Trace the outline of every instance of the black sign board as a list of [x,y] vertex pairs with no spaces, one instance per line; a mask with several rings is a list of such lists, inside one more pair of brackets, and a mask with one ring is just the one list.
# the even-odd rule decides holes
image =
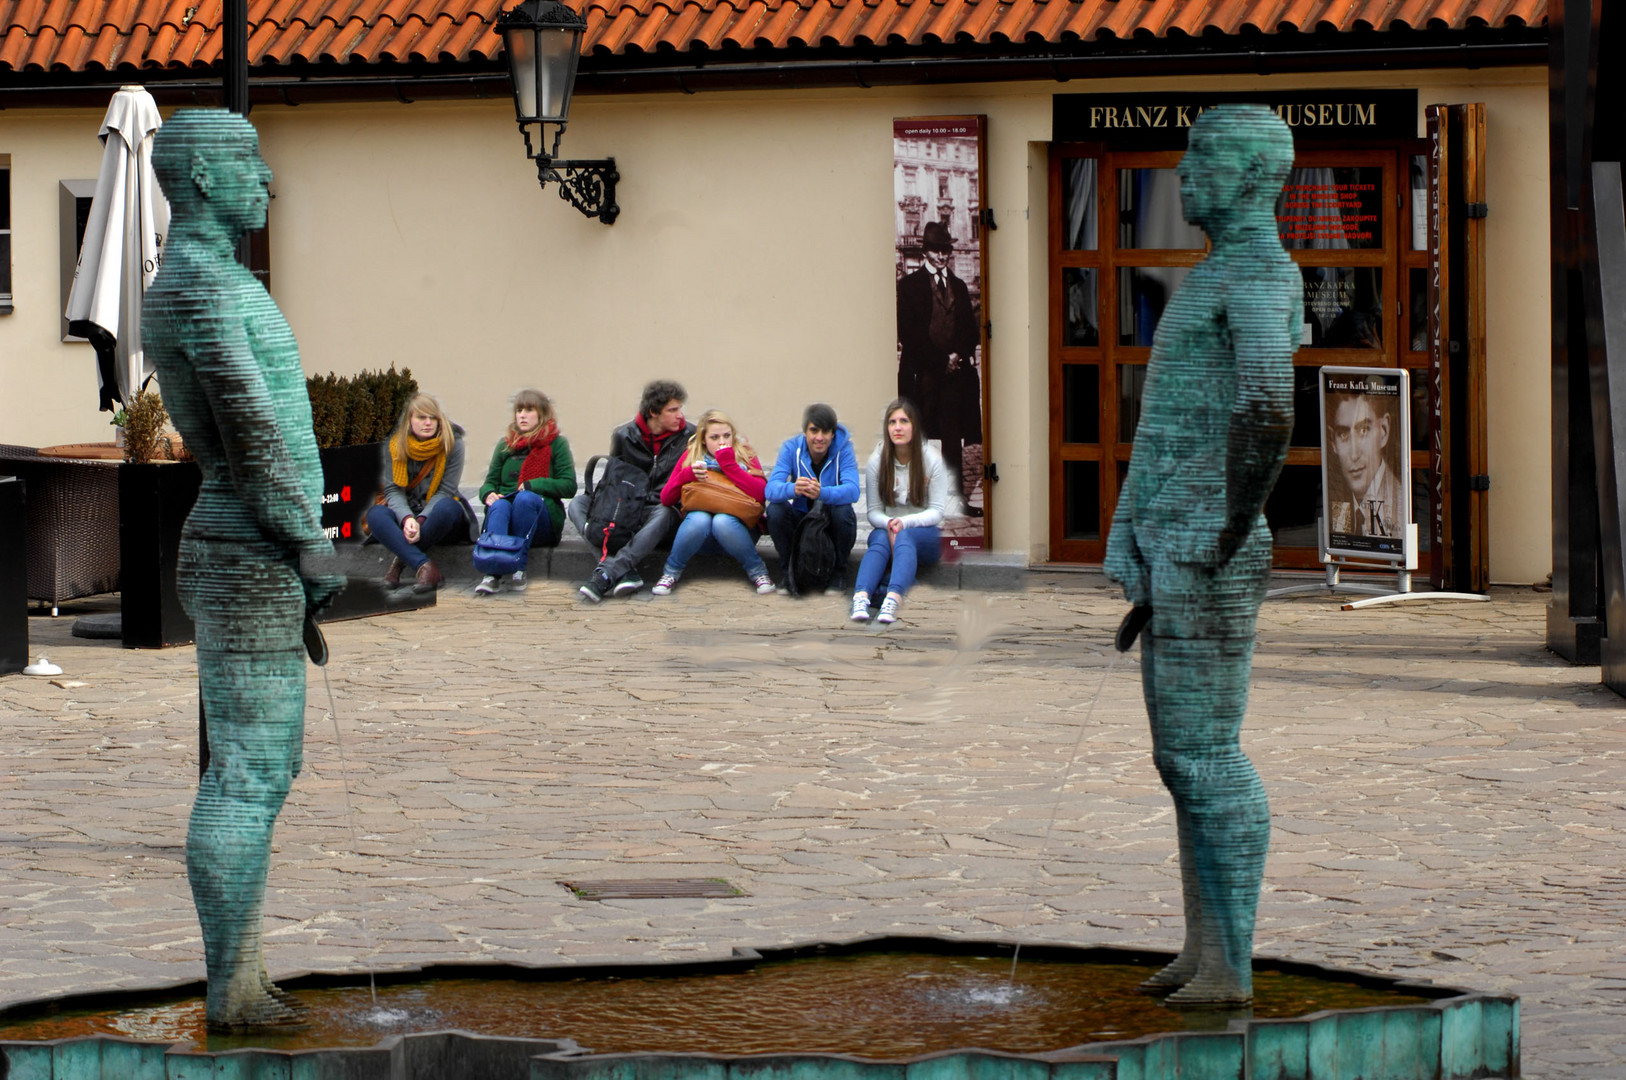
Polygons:
[[1418,137],[1418,91],[1412,90],[1331,89],[1327,90],[1276,92],[1087,94],[1058,94],[1053,97],[1053,140],[1061,142],[1101,142],[1116,150],[1184,150],[1189,127],[1203,110],[1222,103],[1244,102],[1262,104],[1275,110],[1291,128],[1296,144],[1377,140],[1414,139]]

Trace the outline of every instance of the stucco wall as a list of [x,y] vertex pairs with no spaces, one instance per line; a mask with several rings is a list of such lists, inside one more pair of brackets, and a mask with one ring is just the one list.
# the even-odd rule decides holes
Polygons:
[[[273,291],[298,334],[307,370],[347,372],[394,363],[407,366],[471,433],[470,483],[506,420],[508,394],[525,384],[550,392],[579,461],[604,449],[607,430],[630,416],[643,380],[667,375],[687,384],[692,415],[713,404],[730,411],[766,458],[795,427],[807,400],[831,401],[865,453],[879,432],[879,409],[894,391],[891,119],[907,115],[989,115],[988,194],[1000,228],[991,234],[988,278],[991,355],[995,547],[1046,557],[1048,412],[1044,163],[1052,92],[1372,84],[1372,78],[1284,77],[692,95],[579,99],[563,151],[570,157],[615,156],[621,169],[620,219],[610,228],[584,218],[537,185],[505,101],[256,108],[266,156],[277,174],[271,215]],[[1548,315],[1544,72],[1385,76],[1382,86],[1418,86],[1422,102],[1486,101],[1489,120],[1489,393],[1492,577],[1499,581],[1536,581],[1550,569],[1547,383]],[[0,319],[0,441],[40,444],[106,437],[105,415],[96,414],[90,349],[59,342],[56,181],[96,175],[98,111],[10,111],[0,115],[0,153],[12,154],[17,314]]]

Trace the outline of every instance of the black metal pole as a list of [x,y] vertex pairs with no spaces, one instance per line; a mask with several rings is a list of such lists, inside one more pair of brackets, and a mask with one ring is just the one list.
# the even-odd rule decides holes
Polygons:
[[224,0],[223,15],[223,105],[229,110],[246,117],[250,110],[248,87],[247,26],[247,0]]

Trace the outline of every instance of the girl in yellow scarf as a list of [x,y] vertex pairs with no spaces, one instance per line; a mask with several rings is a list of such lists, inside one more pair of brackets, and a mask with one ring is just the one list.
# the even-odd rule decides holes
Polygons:
[[435,398],[419,393],[408,402],[394,435],[389,440],[378,503],[367,512],[368,531],[395,556],[383,579],[387,588],[398,588],[403,570],[413,570],[415,592],[428,592],[440,587],[444,577],[427,554],[429,547],[453,537],[460,528],[472,539],[473,516],[458,493],[464,458],[463,430],[448,420]]

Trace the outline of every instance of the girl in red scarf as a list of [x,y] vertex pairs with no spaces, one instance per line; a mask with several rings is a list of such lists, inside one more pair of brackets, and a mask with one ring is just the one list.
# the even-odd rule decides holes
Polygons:
[[[532,547],[557,545],[565,519],[562,500],[571,498],[576,490],[575,468],[567,440],[559,434],[552,404],[548,396],[532,388],[520,391],[513,399],[513,418],[503,439],[497,442],[479,498],[487,508],[484,530],[513,536],[530,535]],[[475,588],[477,595],[489,595],[497,591],[500,580],[489,574]],[[510,588],[520,592],[528,585],[523,568],[510,576]]]

